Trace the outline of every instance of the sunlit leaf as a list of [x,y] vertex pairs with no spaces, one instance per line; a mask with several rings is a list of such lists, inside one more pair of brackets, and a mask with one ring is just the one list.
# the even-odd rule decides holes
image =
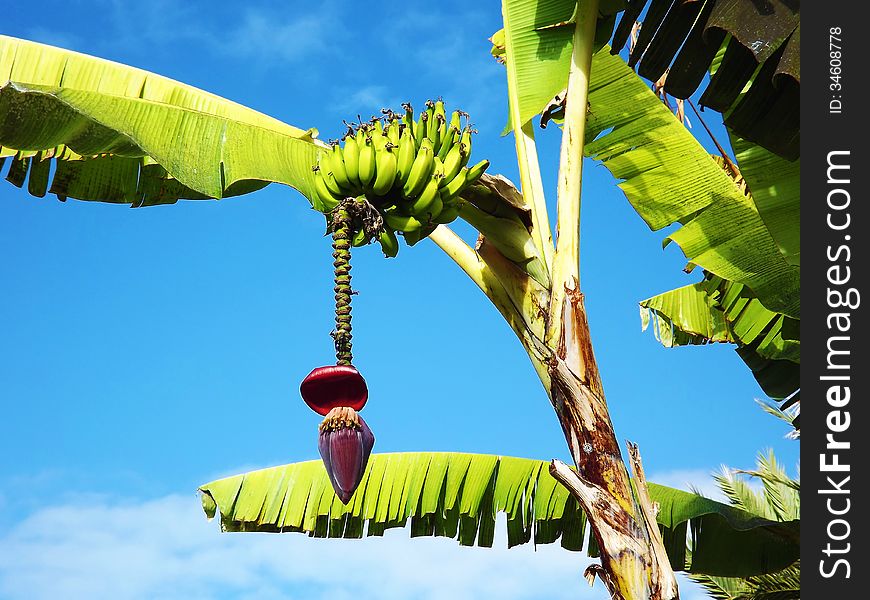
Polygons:
[[[337,501],[321,461],[295,463],[223,479],[201,486],[204,511],[211,517],[218,513],[224,531],[302,532],[310,536],[355,538],[365,535],[382,535],[386,529],[410,525],[411,536],[439,536],[457,539],[462,545],[492,546],[496,513],[506,514],[509,547],[535,540],[539,544],[561,541],[563,548],[581,551],[587,519],[573,497],[550,474],[545,461],[487,455],[452,453],[400,453],[372,455],[361,485],[347,506]],[[658,517],[675,569],[684,570],[686,527],[692,531],[693,569],[716,575],[751,575],[785,567],[798,557],[798,522],[778,523],[691,493],[650,483],[650,496],[659,506]]]

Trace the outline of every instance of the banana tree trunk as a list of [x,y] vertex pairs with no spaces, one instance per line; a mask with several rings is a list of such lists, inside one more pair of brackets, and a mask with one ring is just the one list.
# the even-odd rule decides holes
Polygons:
[[576,471],[557,461],[551,463],[551,473],[571,491],[585,511],[600,550],[601,564],[586,569],[587,580],[593,584],[596,574],[608,589],[612,598],[624,600],[674,600],[680,596],[656,522],[654,509],[647,490],[639,454],[634,446],[629,444],[636,489],[634,493],[611,422],[600,376],[593,351],[583,295],[580,290],[580,229],[581,189],[589,87],[593,49],[598,17],[599,0],[584,0],[577,5],[570,67],[564,101],[565,109],[557,186],[557,237],[551,272],[552,276],[544,338],[548,353],[545,386],[558,417],[576,467]]
[[551,463],[550,472],[571,491],[585,511],[601,553],[601,564],[587,568],[586,576],[591,584],[596,574],[608,589],[612,598],[626,600],[671,600],[679,597],[677,585],[655,519],[655,512],[649,497],[637,447],[628,444],[637,493],[633,493],[627,470],[611,422],[591,343],[583,295],[578,289],[568,289],[563,304],[563,325],[557,346],[549,349],[552,353],[547,364],[549,394],[576,466],[576,471],[557,461]]
[[[628,444],[635,486],[631,483],[611,422],[592,346],[580,282],[579,261],[581,189],[589,83],[599,0],[583,0],[575,10],[571,61],[565,95],[557,196],[556,246],[552,240],[534,140],[534,126],[521,118],[516,70],[511,68],[513,53],[511,22],[505,21],[505,53],[511,121],[515,134],[522,189],[521,203],[502,194],[503,189],[493,177],[484,176],[479,182],[488,189],[481,200],[470,189],[464,198],[475,205],[492,206],[485,196],[502,196],[492,215],[499,218],[471,222],[481,234],[474,251],[446,227],[436,228],[431,237],[471,278],[495,305],[523,344],[557,414],[577,470],[554,460],[550,472],[574,495],[586,513],[600,552],[601,564],[587,568],[586,577],[591,584],[598,575],[615,600],[678,600],[678,588],[656,523],[655,511],[648,493],[637,448]],[[505,236],[512,212],[522,213],[531,229],[513,226],[513,236]]]
[[[601,564],[589,567],[585,574],[590,585],[598,575],[614,600],[675,600],[679,598],[678,588],[656,521],[655,509],[650,499],[638,449],[632,443],[628,446],[630,462],[635,476],[633,490],[611,422],[593,349],[583,295],[575,278],[565,287],[559,301],[562,309],[554,314],[552,289],[541,284],[481,236],[474,251],[446,227],[438,227],[431,239],[458,263],[490,299],[514,331],[526,350],[547,392],[562,427],[576,470],[559,461],[552,461],[550,471],[575,497],[586,514],[600,551]],[[486,175],[482,181],[494,193],[499,193],[491,178]],[[554,320],[559,322],[554,336],[549,326]]]

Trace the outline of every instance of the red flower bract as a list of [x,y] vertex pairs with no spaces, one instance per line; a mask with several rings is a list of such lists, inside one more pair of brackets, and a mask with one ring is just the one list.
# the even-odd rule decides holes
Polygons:
[[349,407],[357,411],[361,410],[367,401],[368,393],[366,382],[357,369],[349,365],[330,365],[317,368],[307,375],[300,386],[300,391],[303,399],[310,408],[321,415],[327,415],[331,409],[338,407]]
[[361,417],[354,415],[359,424],[329,422],[329,418],[321,425],[318,444],[320,453],[331,483],[338,497],[344,504],[348,503],[362,480],[375,439],[369,427]]

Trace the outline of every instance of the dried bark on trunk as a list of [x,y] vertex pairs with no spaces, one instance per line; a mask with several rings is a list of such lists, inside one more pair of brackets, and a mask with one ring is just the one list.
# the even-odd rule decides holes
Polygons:
[[615,600],[674,600],[679,598],[675,577],[669,563],[655,519],[655,510],[648,494],[637,447],[629,444],[637,491],[635,497],[611,422],[592,346],[582,293],[576,289],[566,289],[561,337],[548,365],[551,398],[576,466],[576,472],[557,460],[551,464],[550,472],[572,492],[586,513],[601,552],[601,564],[590,567],[586,574],[591,583],[595,575],[601,579]]
[[[591,566],[585,574],[590,583],[599,576],[615,600],[678,600],[678,588],[655,519],[655,508],[648,495],[639,453],[634,445],[629,445],[629,456],[635,477],[633,490],[611,422],[592,346],[583,297],[575,278],[559,293],[535,280],[519,265],[509,260],[481,234],[473,250],[447,228],[439,227],[430,237],[456,261],[491,300],[520,340],[548,394],[558,417],[577,470],[554,460],[550,471],[575,497],[586,514],[601,553],[601,564]],[[480,181],[507,206],[519,209],[486,174]],[[554,302],[561,302],[561,312],[554,313]],[[475,203],[473,190],[464,198]],[[548,335],[556,324],[555,335]]]

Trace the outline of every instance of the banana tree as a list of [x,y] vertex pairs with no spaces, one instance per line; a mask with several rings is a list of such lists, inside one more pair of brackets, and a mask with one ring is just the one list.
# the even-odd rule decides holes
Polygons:
[[[628,459],[636,478],[630,479],[610,418],[591,342],[579,273],[580,195],[584,155],[599,161],[613,173],[632,205],[652,229],[683,223],[669,238],[678,244],[690,262],[723,279],[748,288],[769,311],[799,317],[797,269],[788,263],[752,202],[619,57],[610,55],[600,41],[620,3],[504,0],[503,48],[509,95],[510,121],[521,174],[519,191],[502,177],[485,175],[460,191],[457,214],[481,233],[473,248],[446,225],[432,222],[425,232],[476,284],[505,319],[525,349],[562,426],[575,468],[554,460],[547,472],[567,490],[590,524],[601,565],[589,571],[602,579],[613,598],[664,599],[679,597],[668,549],[671,545],[658,528],[655,492],[646,483],[638,450],[631,446]],[[146,206],[186,199],[224,198],[253,192],[273,182],[297,189],[315,207],[328,212],[317,167],[334,150],[316,138],[316,130],[293,127],[227,100],[151,73],[30,42],[0,36],[0,161],[10,161],[6,179],[33,194]],[[554,242],[536,151],[533,120],[556,98],[561,98],[563,117]],[[339,213],[330,213],[336,243],[347,249],[347,233],[334,225]],[[390,493],[400,503],[403,487],[392,487]],[[752,252],[739,250],[751,238]],[[349,363],[349,346],[341,348]]]

